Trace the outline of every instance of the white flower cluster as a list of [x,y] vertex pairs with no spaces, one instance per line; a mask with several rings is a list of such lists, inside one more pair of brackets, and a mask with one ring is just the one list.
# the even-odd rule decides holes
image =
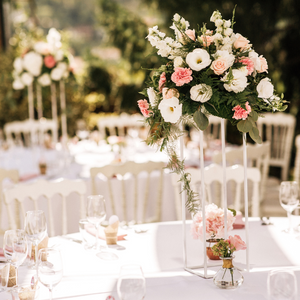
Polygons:
[[[14,76],[13,87],[15,90],[19,90],[27,86],[31,85],[35,77],[41,86],[49,86],[53,80],[58,81],[69,76],[69,68],[67,63],[62,61],[64,58],[64,53],[61,47],[61,35],[55,28],[51,28],[47,36],[47,42],[40,41],[35,44],[32,51],[27,52],[23,57],[18,57],[14,60],[13,67],[14,65],[13,78]],[[42,74],[42,69],[44,65],[51,70],[50,74],[46,72]]]

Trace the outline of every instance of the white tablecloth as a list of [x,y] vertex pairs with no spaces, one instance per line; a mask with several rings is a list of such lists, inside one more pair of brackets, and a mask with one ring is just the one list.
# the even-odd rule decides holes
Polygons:
[[[164,300],[168,299],[177,300],[187,299],[242,300],[267,300],[267,275],[269,270],[276,268],[290,268],[294,270],[298,281],[298,289],[300,293],[300,238],[291,236],[282,232],[282,228],[286,227],[288,223],[286,218],[270,219],[275,225],[262,226],[260,220],[251,218],[249,223],[250,231],[250,272],[243,271],[244,281],[243,285],[234,290],[225,290],[217,288],[213,283],[212,279],[205,279],[191,274],[183,270],[182,241],[182,223],[178,221],[142,225],[149,229],[146,233],[138,234],[132,230],[128,230],[127,240],[118,242],[119,249],[111,248],[120,258],[116,261],[104,261],[96,257],[94,250],[84,250],[82,245],[60,237],[50,238],[50,245],[56,245],[62,252],[64,267],[64,277],[54,290],[54,299],[105,299],[110,294],[117,300],[116,284],[121,264],[136,263],[141,265],[146,279],[146,295],[145,300]],[[201,241],[191,239],[189,232],[191,226],[187,223],[188,259],[188,264],[195,265],[203,259]],[[29,283],[34,272],[26,267],[21,266],[19,272],[20,283]],[[235,256],[234,265],[241,267],[245,266],[245,257],[246,251],[237,251]],[[245,240],[245,229],[231,231],[231,235],[238,234]],[[41,285],[41,299],[48,299],[48,290]],[[73,237],[80,238],[80,234],[74,234]],[[0,299],[5,299],[0,293]]]

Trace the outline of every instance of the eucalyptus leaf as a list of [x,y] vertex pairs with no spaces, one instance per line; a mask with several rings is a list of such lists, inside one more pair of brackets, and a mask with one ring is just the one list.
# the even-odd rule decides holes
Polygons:
[[250,130],[249,134],[253,141],[259,144],[262,144],[262,140],[260,136],[259,135],[259,130],[255,127],[254,127]]
[[254,119],[249,115],[247,119],[249,121],[250,121],[253,127],[257,127],[256,126]]
[[258,121],[258,113],[255,111],[251,111],[250,115],[256,123],[257,119]]
[[253,127],[251,122],[248,120],[242,120],[238,122],[237,126],[238,130],[244,133],[245,133],[249,132],[252,128]]
[[205,114],[204,114],[200,111],[196,111],[193,116],[193,118],[199,129],[203,131],[204,130],[208,127],[209,123],[209,121]]

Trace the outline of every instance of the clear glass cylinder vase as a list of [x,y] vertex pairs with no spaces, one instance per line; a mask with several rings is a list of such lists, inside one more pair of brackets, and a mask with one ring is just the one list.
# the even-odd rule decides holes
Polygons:
[[218,287],[220,288],[227,289],[234,289],[241,285],[243,283],[244,279],[240,271],[234,267],[232,263],[233,257],[220,257],[223,261],[223,265],[216,274],[213,279],[214,284]]
[[206,253],[208,258],[212,260],[218,260],[222,259],[220,257],[213,254],[212,247],[220,240],[212,238],[211,238],[206,240]]

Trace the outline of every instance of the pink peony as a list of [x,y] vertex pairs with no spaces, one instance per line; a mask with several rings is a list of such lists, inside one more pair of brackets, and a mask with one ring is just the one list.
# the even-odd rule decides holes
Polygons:
[[248,73],[247,75],[251,75],[253,73],[254,69],[254,65],[253,61],[249,58],[245,57],[243,57],[238,61],[242,63],[247,67]]
[[256,71],[259,73],[266,72],[267,72],[268,68],[268,65],[266,60],[262,55],[259,57],[260,63],[260,69]]
[[241,119],[245,119],[247,118],[249,113],[251,112],[251,108],[248,102],[248,100],[245,105],[247,110],[244,109],[239,105],[236,106],[232,109],[234,112],[233,118],[237,120]]
[[187,83],[188,83],[193,80],[192,74],[192,70],[189,68],[185,68],[177,67],[174,72],[171,76],[171,80],[177,85],[175,86],[181,86]]
[[[210,204],[205,206],[206,228],[206,239],[212,238],[220,238],[224,237],[224,211],[222,208],[218,208],[215,204]],[[202,212],[198,212],[194,217],[191,229],[193,238],[198,240],[198,238],[202,239],[203,232],[202,219]],[[228,231],[232,230],[235,219],[231,211],[227,210],[227,227]]]
[[149,108],[149,102],[148,104],[147,100],[138,100],[137,103],[138,101],[138,105],[140,109],[140,110],[144,117],[148,117],[150,112],[153,112],[148,110]]
[[214,37],[209,35],[201,35],[201,37],[200,37],[203,42],[203,46],[205,47],[209,47],[212,43],[214,41]]
[[193,30],[189,29],[185,31],[185,33],[191,40],[195,41],[196,39],[195,32],[194,28]]
[[45,66],[48,68],[53,68],[56,64],[56,62],[53,56],[51,55],[49,55],[45,57],[44,60]]
[[229,236],[228,239],[229,244],[233,246],[234,249],[235,247],[235,251],[244,250],[248,247],[246,245],[245,243],[241,238],[239,235],[235,235],[233,236]]
[[160,75],[159,84],[159,91],[162,91],[163,86],[164,87],[166,80],[165,72],[164,72]]

